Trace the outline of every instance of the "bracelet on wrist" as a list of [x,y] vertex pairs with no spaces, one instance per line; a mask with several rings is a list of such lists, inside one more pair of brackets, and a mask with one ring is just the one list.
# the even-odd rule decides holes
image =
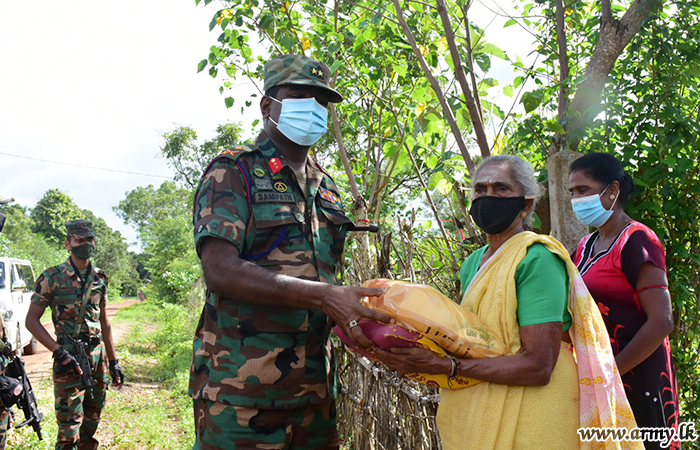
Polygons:
[[452,368],[451,372],[450,377],[454,377],[458,376],[459,371],[460,367],[460,362],[455,358],[451,356],[449,356],[450,359],[452,364]]

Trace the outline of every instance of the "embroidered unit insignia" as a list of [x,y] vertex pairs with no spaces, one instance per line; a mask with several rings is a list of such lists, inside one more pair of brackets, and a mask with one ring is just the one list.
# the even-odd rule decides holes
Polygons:
[[254,175],[261,178],[265,176],[265,170],[260,167],[255,167],[253,170]]
[[274,189],[279,192],[286,192],[288,188],[288,187],[285,183],[281,182],[276,182],[274,185]]

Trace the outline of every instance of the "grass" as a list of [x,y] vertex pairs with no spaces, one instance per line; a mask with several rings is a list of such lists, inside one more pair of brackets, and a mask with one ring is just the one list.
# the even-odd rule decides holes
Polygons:
[[[51,308],[46,308],[40,319],[40,323],[44,323],[52,321]],[[118,296],[112,297],[108,296],[108,300],[106,302],[111,303],[122,302],[120,301],[135,299],[135,297],[127,298],[120,297]]]
[[[122,390],[110,389],[96,436],[102,449],[127,450],[190,450],[194,441],[194,431],[191,401],[187,394],[191,356],[191,339],[196,321],[195,312],[198,308],[192,305],[183,306],[158,304],[154,301],[144,301],[121,309],[112,320],[113,328],[129,327],[129,332],[121,340],[116,349],[127,380]],[[57,428],[53,407],[53,383],[48,376],[34,386],[39,402],[39,408],[45,417],[42,423],[43,441],[39,441],[31,428],[12,430],[9,434],[7,448],[22,450],[54,449]]]

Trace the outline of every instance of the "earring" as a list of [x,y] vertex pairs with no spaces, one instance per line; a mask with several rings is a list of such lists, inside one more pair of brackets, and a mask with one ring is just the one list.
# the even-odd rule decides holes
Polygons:
[[613,200],[615,199],[615,196],[614,195],[610,195],[610,199]]

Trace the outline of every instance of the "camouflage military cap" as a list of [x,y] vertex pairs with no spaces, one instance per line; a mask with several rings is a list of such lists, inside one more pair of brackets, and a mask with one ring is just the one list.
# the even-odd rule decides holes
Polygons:
[[329,101],[335,103],[341,102],[344,98],[338,92],[328,86],[330,75],[330,71],[326,65],[320,62],[305,56],[288,54],[276,57],[267,62],[264,71],[264,92],[273,87],[281,85],[300,85],[317,86],[326,90],[329,95]]
[[95,237],[91,221],[87,220],[74,220],[65,223],[67,234],[82,237]]

